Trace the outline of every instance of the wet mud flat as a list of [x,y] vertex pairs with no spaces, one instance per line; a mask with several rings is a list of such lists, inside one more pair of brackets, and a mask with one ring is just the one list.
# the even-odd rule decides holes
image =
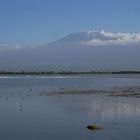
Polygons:
[[[12,140],[10,139],[19,140],[32,140],[30,139],[38,140],[42,139],[57,140],[116,140],[125,140],[123,139],[132,140],[140,140],[140,100],[136,94],[139,94],[140,89],[139,85],[140,81],[139,79],[131,79],[95,77],[92,78],[88,77],[89,78],[73,79],[36,79],[31,78],[25,79],[10,79],[0,80],[0,126],[0,139],[5,140]],[[123,80],[124,85],[121,84]],[[91,130],[86,128],[93,128]]]
[[111,91],[114,93],[110,94],[110,96],[123,97],[131,97],[140,98],[140,86],[129,86],[127,87],[126,87],[114,89],[114,91]]
[[50,91],[43,91],[40,93],[38,94],[41,96],[50,96],[63,95],[67,95],[82,94],[86,95],[87,93],[87,95],[90,94],[103,94],[108,96],[121,97],[131,97],[140,98],[140,86],[128,86],[124,87],[117,87],[110,89],[97,89],[93,88],[88,89],[78,88],[80,89],[76,88],[60,88],[54,89]]

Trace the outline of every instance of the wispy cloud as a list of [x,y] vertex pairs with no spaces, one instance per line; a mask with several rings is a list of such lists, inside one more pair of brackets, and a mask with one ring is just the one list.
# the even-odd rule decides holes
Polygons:
[[15,45],[11,45],[4,43],[0,43],[0,51],[7,50],[17,50],[23,48],[21,46],[17,44]]
[[4,48],[8,46],[8,45],[4,43],[0,43],[0,48]]
[[107,32],[103,31],[99,32],[93,32],[95,31],[91,32],[92,31],[88,32],[88,34],[93,36],[93,39],[90,40],[85,42],[81,42],[83,43],[90,46],[136,46],[140,45],[140,33],[119,33]]

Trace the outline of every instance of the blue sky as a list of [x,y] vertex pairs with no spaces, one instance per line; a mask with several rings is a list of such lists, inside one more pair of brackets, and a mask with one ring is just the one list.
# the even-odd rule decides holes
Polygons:
[[70,33],[82,31],[93,30],[102,30],[116,32],[140,32],[140,0],[0,0],[0,42],[3,42],[11,44],[32,45],[36,45],[47,44],[47,43],[60,38]]

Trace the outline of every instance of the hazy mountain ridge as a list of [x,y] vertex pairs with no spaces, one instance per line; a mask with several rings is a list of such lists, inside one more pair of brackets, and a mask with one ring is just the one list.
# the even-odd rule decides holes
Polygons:
[[57,71],[66,70],[73,70],[83,71],[98,70],[102,71],[109,70],[140,70],[140,64],[138,61],[140,58],[139,54],[140,50],[140,34],[136,33],[116,33],[101,31],[102,32],[94,31],[83,32],[73,33],[61,39],[45,45],[39,47],[33,48],[23,48],[16,45],[10,49],[6,46],[5,50],[0,48],[0,70],[6,70],[10,71],[15,70],[40,70],[44,71],[51,70]]

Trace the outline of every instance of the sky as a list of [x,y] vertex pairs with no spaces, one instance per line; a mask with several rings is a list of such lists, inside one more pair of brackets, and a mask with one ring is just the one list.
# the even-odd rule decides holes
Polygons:
[[0,43],[19,44],[25,46],[34,46],[46,44],[50,42],[54,41],[67,35],[71,33],[76,32],[92,30],[103,30],[113,32],[117,32],[140,33],[140,0],[0,0]]

